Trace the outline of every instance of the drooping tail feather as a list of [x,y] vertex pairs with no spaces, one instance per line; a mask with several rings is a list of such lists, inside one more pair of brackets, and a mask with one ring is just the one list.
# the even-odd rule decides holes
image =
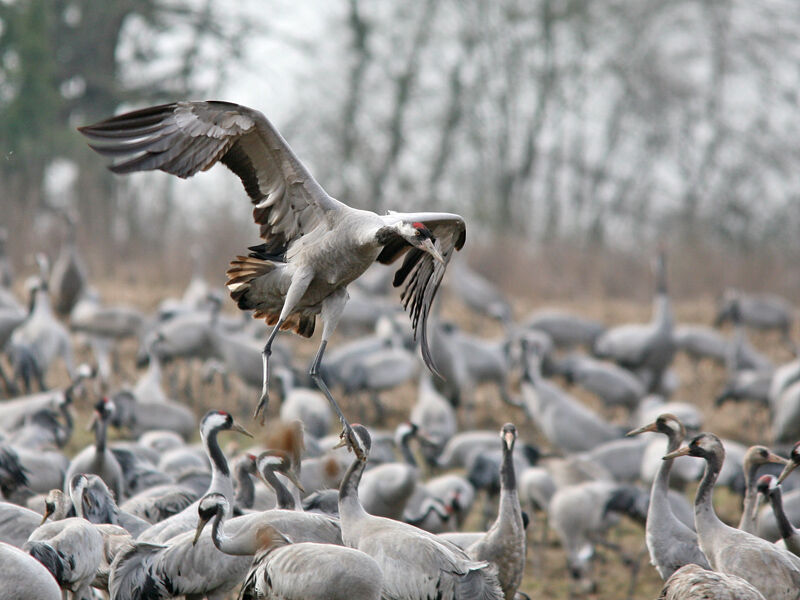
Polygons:
[[[229,278],[226,284],[232,298],[241,310],[254,310],[253,318],[263,319],[271,326],[277,324],[281,311],[269,312],[259,307],[259,299],[250,297],[251,284],[254,280],[271,272],[277,267],[280,262],[277,257],[264,255],[255,252],[246,257],[240,255],[231,263],[227,274]],[[291,330],[304,337],[311,337],[314,331],[316,318],[314,314],[295,313],[290,315],[281,326],[281,330]]]
[[112,600],[165,600],[174,596],[168,586],[153,571],[155,555],[165,546],[140,542],[136,542],[128,548],[122,549],[117,555],[112,564],[109,579],[109,590]]

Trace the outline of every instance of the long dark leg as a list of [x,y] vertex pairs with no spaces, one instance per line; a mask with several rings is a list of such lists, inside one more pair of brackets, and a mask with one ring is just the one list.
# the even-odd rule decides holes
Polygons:
[[269,402],[269,358],[271,355],[271,346],[284,321],[284,318],[280,318],[273,328],[262,351],[262,389],[260,398],[254,413],[254,418],[258,419],[260,415],[260,422],[263,426],[266,416],[266,408]]
[[327,398],[343,427],[342,437],[359,459],[364,458],[360,443],[353,433],[350,425],[324,381],[319,372],[319,367],[327,345],[328,339],[335,329],[347,301],[349,297],[345,289],[340,289],[323,301],[321,315],[324,324],[321,343],[310,369],[309,374],[312,380]]
[[285,298],[283,307],[278,320],[269,336],[262,352],[262,390],[259,402],[254,413],[254,418],[260,418],[260,424],[264,424],[266,416],[266,408],[269,402],[269,358],[271,354],[271,346],[282,325],[293,312],[302,298],[313,278],[313,272],[307,270],[295,272]]

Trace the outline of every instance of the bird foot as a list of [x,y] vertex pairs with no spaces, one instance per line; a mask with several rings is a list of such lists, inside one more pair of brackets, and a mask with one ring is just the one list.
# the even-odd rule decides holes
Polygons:
[[357,438],[349,424],[345,422],[343,425],[343,429],[340,435],[341,443],[336,447],[346,446],[353,451],[358,460],[366,460],[366,455],[364,450],[360,444],[360,440]]
[[259,423],[263,426],[265,424],[266,416],[266,410],[269,403],[269,395],[266,391],[262,393],[259,402],[254,412],[254,419],[258,419]]

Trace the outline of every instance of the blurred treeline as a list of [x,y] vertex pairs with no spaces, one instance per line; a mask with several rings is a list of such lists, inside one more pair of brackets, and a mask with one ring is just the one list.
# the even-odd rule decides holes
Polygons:
[[643,249],[665,241],[684,259],[690,289],[737,283],[800,295],[800,280],[785,276],[800,254],[800,34],[800,4],[794,0],[416,0],[317,0],[322,28],[307,26],[308,15],[286,0],[229,2],[216,0],[19,0],[0,3],[0,136],[3,151],[0,223],[10,224],[18,256],[42,239],[36,216],[48,207],[74,207],[81,216],[81,241],[100,267],[112,257],[140,258],[139,265],[159,258],[159,267],[185,266],[184,249],[192,237],[203,236],[215,269],[254,236],[244,195],[237,187],[221,194],[218,186],[193,187],[191,203],[180,200],[186,189],[164,177],[114,179],[103,169],[104,161],[87,149],[74,127],[128,108],[185,98],[228,97],[232,77],[258,79],[284,56],[292,57],[293,78],[249,103],[271,117],[325,188],[350,204],[379,210],[428,208],[461,212],[467,216],[474,247],[485,250],[476,260],[486,273],[506,255],[551,250],[556,259],[544,270],[556,278],[571,275],[576,287],[605,270],[591,262],[602,255],[612,271],[622,257],[646,270]]

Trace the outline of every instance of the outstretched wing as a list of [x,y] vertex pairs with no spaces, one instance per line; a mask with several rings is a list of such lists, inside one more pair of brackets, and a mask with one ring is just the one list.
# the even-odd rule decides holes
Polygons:
[[342,206],[324,191],[302,164],[280,134],[260,112],[240,105],[218,101],[180,102],[152,107],[117,116],[96,124],[79,128],[80,132],[96,142],[89,145],[99,153],[118,160],[109,167],[114,173],[122,173],[157,169],[185,178],[208,169],[218,162],[222,162],[240,178],[254,205],[253,215],[265,244],[265,252],[276,255],[283,254],[291,241],[316,227],[320,222],[325,211]]
[[405,253],[403,262],[394,277],[393,284],[396,288],[406,282],[401,296],[404,307],[409,313],[414,331],[415,340],[419,332],[423,358],[429,369],[441,377],[432,360],[427,337],[427,322],[430,310],[453,251],[461,249],[465,243],[466,229],[464,219],[458,215],[447,213],[391,213],[386,219],[413,223],[418,222],[424,224],[433,234],[436,247],[445,261],[440,263],[429,253],[410,245],[400,236],[385,246],[377,260],[384,264],[390,264]]

